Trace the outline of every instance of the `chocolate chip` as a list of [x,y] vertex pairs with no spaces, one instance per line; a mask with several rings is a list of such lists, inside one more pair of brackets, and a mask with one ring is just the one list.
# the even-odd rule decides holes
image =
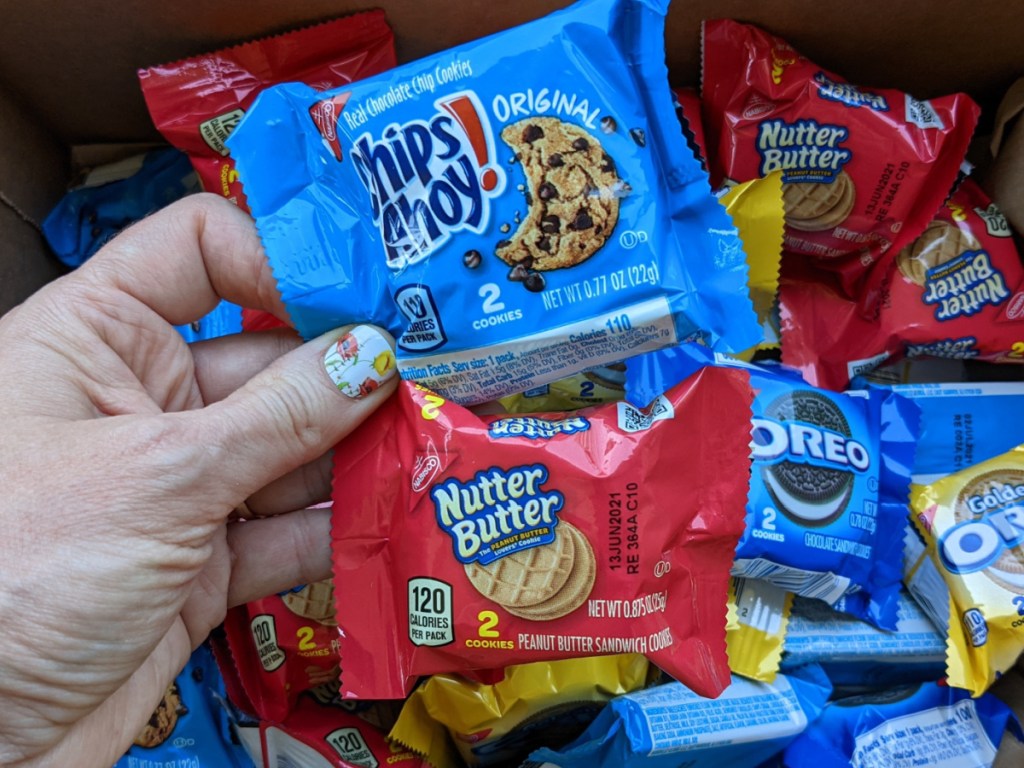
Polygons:
[[572,143],[572,147],[577,150],[582,151],[588,149],[590,145],[588,141],[584,138],[581,137],[576,139]]
[[585,211],[580,211],[576,216],[570,225],[570,229],[578,231],[588,229],[593,226],[593,221],[590,215]]
[[559,217],[555,215],[547,215],[541,218],[541,231],[548,234],[559,233],[561,224]]
[[600,126],[602,131],[607,134],[613,134],[617,129],[617,124],[614,118],[610,116],[603,116],[600,121]]
[[530,191],[528,189],[525,193],[525,202],[527,206],[531,206],[533,201],[533,197]]
[[180,716],[186,716],[189,712],[188,708],[183,704],[176,707],[176,714]]
[[197,666],[192,669],[191,674],[192,679],[196,682],[202,682],[204,676],[202,668]]
[[609,155],[605,153],[602,157],[603,162],[600,171],[608,173],[615,171],[615,163]]
[[529,124],[523,129],[522,140],[528,143],[532,143],[537,140],[544,137],[544,131],[539,125],[533,124]]
[[470,269],[475,269],[480,266],[482,259],[481,253],[478,250],[472,249],[467,251],[466,251],[463,257],[463,262],[466,267]]
[[511,268],[508,274],[509,281],[524,282],[530,274],[526,266],[522,263],[518,263]]
[[548,157],[548,161],[549,167],[556,168],[564,166],[564,159],[560,153],[554,153]]
[[526,289],[532,292],[540,292],[544,290],[546,286],[545,278],[538,272],[530,272],[524,281],[524,285]]
[[200,321],[194,321],[190,323],[190,330],[195,333],[199,333],[201,328]]
[[546,252],[550,253],[551,249],[551,239],[547,236],[543,236],[537,243],[537,247],[542,250]]
[[537,193],[540,200],[545,201],[558,197],[558,190],[554,185],[548,182],[542,182],[538,188]]
[[646,147],[646,135],[644,130],[640,128],[630,129],[630,135],[636,144],[641,147]]
[[511,241],[506,239],[499,241],[496,245],[496,249],[500,250],[507,247],[511,245]]

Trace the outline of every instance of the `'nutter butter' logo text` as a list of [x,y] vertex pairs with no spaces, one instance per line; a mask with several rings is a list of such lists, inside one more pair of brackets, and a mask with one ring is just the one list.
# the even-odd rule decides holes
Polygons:
[[849,136],[848,129],[842,126],[818,123],[810,119],[802,119],[790,124],[778,118],[761,122],[758,127],[757,149],[761,157],[760,175],[764,176],[778,170],[783,171],[783,182],[802,181],[831,182],[852,156],[852,151],[839,145]]
[[588,430],[591,423],[584,417],[574,416],[563,419],[554,420],[531,417],[514,416],[499,419],[491,423],[488,431],[492,438],[523,437],[534,439],[549,439],[559,434],[571,434]]
[[564,505],[564,496],[559,490],[542,488],[548,479],[548,469],[542,464],[533,464],[506,469],[495,467],[478,472],[472,479],[462,482],[451,478],[432,487],[430,492],[439,526],[452,537],[455,557],[462,563],[478,562],[484,565],[513,552],[553,542],[558,521],[556,514]]
[[937,320],[946,321],[957,317],[974,315],[989,305],[998,305],[1011,296],[1001,273],[992,266],[988,253],[984,251],[968,251],[945,263],[928,270],[922,300],[927,304],[936,305],[935,316]]

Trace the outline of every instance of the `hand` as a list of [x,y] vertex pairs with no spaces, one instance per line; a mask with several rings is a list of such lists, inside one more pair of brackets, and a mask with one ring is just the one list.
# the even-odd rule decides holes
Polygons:
[[[126,750],[189,655],[232,606],[330,575],[328,509],[299,511],[328,498],[330,466],[325,454],[394,391],[396,379],[390,338],[368,326],[334,332],[304,345],[290,332],[245,334],[187,346],[171,325],[192,322],[211,310],[221,298],[286,317],[253,225],[246,214],[214,195],[197,195],[168,208],[120,234],[80,270],[49,285],[0,321],[0,512],[4,524],[0,550],[0,765],[110,765]],[[242,504],[246,515],[268,518],[227,522]]]

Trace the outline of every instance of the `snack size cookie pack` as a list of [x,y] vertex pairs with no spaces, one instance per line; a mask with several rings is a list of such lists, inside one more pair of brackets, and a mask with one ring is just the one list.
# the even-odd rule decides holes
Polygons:
[[717,695],[728,682],[725,634],[729,563],[742,527],[749,458],[749,385],[745,371],[709,368],[669,391],[645,412],[620,402],[563,414],[478,416],[426,389],[407,383],[335,453],[333,540],[335,581],[347,585],[336,593],[342,659],[342,697],[393,698],[405,696],[418,675],[492,668],[527,662],[626,652],[639,653],[704,695]]
[[922,235],[896,255],[896,267],[881,300],[877,317],[868,320],[859,313],[857,304],[797,265],[784,271],[780,289],[783,361],[800,370],[809,382],[828,388],[843,389],[851,378],[885,362],[894,362],[903,357],[925,356],[1017,364],[1024,362],[1024,270],[1006,218],[972,180],[964,180]]
[[724,351],[744,349],[760,339],[748,300],[742,247],[730,219],[710,194],[706,175],[685,144],[673,108],[664,62],[663,31],[667,0],[585,0],[547,17],[324,94],[298,84],[267,89],[228,141],[285,304],[296,327],[306,338],[347,323],[370,320],[388,328],[397,339],[399,371],[455,401],[472,404],[520,392],[596,366],[695,336]]
[[702,365],[740,366],[749,371],[754,389],[752,447],[753,468],[745,531],[737,547],[733,575],[767,580],[788,591],[821,600],[883,628],[894,629],[902,566],[902,536],[906,520],[906,504],[918,428],[918,410],[910,401],[888,391],[835,393],[807,385],[796,372],[780,367],[759,367],[710,353],[699,345],[689,344],[631,359],[627,364],[627,397],[636,404],[647,403],[660,391]]
[[948,684],[969,690],[975,697],[985,691],[999,676],[1013,666],[1024,647],[1024,463],[1024,447],[1018,447],[1006,453],[928,484],[913,486],[911,496],[913,522],[925,540],[928,555],[946,583],[950,595],[947,649]]
[[805,58],[784,41],[749,25],[722,19],[703,22],[702,112],[712,181],[717,188],[727,179],[742,182],[781,170],[786,214],[786,251],[812,259],[815,268],[837,273],[846,294],[872,307],[889,269],[869,269],[887,254],[894,254],[922,232],[954,185],[980,110],[964,93],[924,101],[893,89],[859,88]]

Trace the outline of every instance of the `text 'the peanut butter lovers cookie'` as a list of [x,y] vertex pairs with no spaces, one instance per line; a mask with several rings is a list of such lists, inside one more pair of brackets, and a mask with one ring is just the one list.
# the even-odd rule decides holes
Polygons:
[[[335,455],[332,532],[335,581],[347,585],[337,595],[343,698],[404,698],[418,675],[494,668],[529,662],[618,653],[639,653],[704,695],[716,695],[729,680],[725,652],[725,599],[730,565],[743,524],[747,485],[733,480],[749,473],[750,389],[745,371],[721,368],[704,371],[668,391],[643,411],[620,401],[567,413],[480,416],[420,386],[402,383],[396,396],[350,437],[350,449]],[[690,450],[699,434],[703,450]]]
[[[749,301],[743,249],[730,218],[710,192],[706,174],[687,146],[674,111],[663,55],[665,0],[584,0],[547,17],[335,90],[320,92],[297,83],[265,90],[228,140],[283,300],[298,331],[308,337],[345,324],[372,321],[387,327],[396,339],[398,372],[459,403],[473,404],[530,390],[574,374],[693,338],[723,352],[740,352],[761,340]],[[841,214],[849,195],[806,214],[810,226]]]

